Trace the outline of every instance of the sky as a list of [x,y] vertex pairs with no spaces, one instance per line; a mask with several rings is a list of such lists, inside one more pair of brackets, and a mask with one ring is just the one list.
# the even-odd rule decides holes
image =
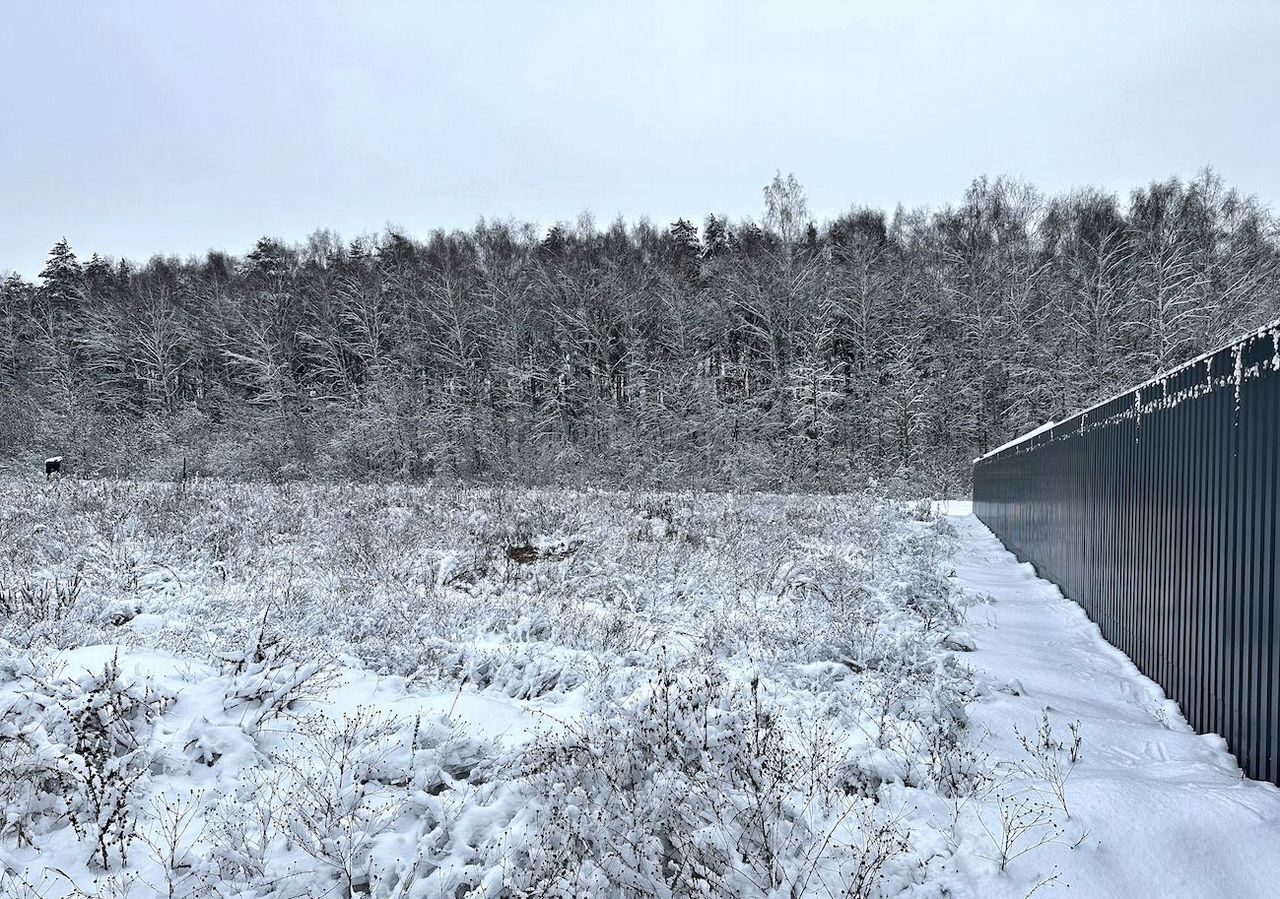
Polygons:
[[800,178],[815,219],[826,220],[858,204],[886,208],[956,203],[979,174],[1018,176],[1051,193],[1091,184],[1125,195],[1135,186],[1213,165],[1227,183],[1280,208],[1280,3],[986,2],[484,2],[444,4],[379,2],[107,3],[0,0],[0,267],[34,277],[54,242],[65,235],[78,253],[146,260],[153,255],[202,255],[211,248],[243,255],[263,234],[298,242],[319,227],[352,237],[394,226],[423,237],[434,227],[467,228],[481,217],[554,224],[590,211],[597,221],[762,216],[761,189],[778,170]]

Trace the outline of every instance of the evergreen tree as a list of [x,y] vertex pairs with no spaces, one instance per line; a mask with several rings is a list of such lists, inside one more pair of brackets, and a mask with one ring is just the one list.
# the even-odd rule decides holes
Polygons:
[[85,296],[85,280],[82,268],[65,237],[54,245],[40,274],[41,284],[37,295],[47,308],[65,313],[78,308]]
[[696,226],[684,218],[679,218],[671,225],[668,233],[671,246],[672,260],[677,267],[684,267],[700,258],[702,250]]
[[105,260],[95,252],[84,268],[84,282],[87,295],[91,298],[100,299],[114,294],[119,288],[116,273],[109,261]]
[[246,257],[245,273],[251,283],[273,290],[278,290],[289,273],[289,264],[288,251],[278,240],[262,236],[256,243],[253,249]]
[[716,258],[726,254],[729,250],[729,230],[725,220],[712,214],[707,216],[704,226],[704,249],[703,254],[705,258]]

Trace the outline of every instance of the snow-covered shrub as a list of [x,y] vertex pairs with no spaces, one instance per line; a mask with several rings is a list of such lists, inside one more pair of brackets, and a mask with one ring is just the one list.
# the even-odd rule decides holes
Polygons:
[[287,841],[311,859],[322,876],[334,878],[344,895],[369,886],[374,840],[393,829],[402,816],[407,795],[402,788],[411,780],[411,737],[403,732],[402,723],[392,717],[359,708],[354,714],[336,722],[322,716],[306,722],[299,732],[302,737],[273,758],[288,787],[280,821]]
[[33,668],[24,672],[18,688],[0,695],[0,800],[6,811],[0,835],[11,831],[20,844],[60,823],[68,823],[91,852],[90,861],[102,869],[125,863],[136,836],[138,804],[150,774],[153,757],[150,742],[151,728],[174,698],[148,684],[125,678],[115,656],[98,671],[54,676]]
[[872,828],[867,836],[881,848],[878,854],[862,852],[848,834],[875,818],[874,800],[849,797],[837,774],[839,749],[832,740],[805,738],[783,710],[765,696],[759,679],[731,685],[715,664],[676,670],[662,662],[651,685],[640,695],[614,700],[515,756],[518,773],[538,797],[511,826],[526,839],[510,865],[507,885],[514,895],[564,896],[591,895],[717,896],[796,895],[818,867],[840,872],[855,895],[866,895],[886,877],[886,867],[909,850],[905,834],[887,838],[893,827]]
[[17,846],[33,845],[37,836],[66,823],[71,812],[76,780],[66,757],[65,745],[58,740],[55,714],[45,708],[53,704],[46,673],[28,659],[20,658],[12,645],[0,639],[0,651],[8,661],[3,674],[10,687],[0,693],[0,811],[4,812],[0,826],[0,839],[13,839]]
[[267,613],[264,612],[257,630],[239,651],[221,655],[222,672],[226,687],[222,711],[236,714],[243,729],[252,734],[279,718],[291,714],[300,703],[321,698],[338,676],[333,661],[319,653],[306,651],[297,641],[269,634],[267,630]]
[[[320,897],[332,895],[423,896],[454,895],[458,883],[479,881],[494,862],[475,846],[488,829],[476,834],[459,820],[464,807],[473,814],[505,786],[486,788],[477,772],[496,757],[496,747],[462,734],[445,719],[402,719],[368,709],[358,709],[343,718],[315,715],[268,754],[268,764],[246,770],[233,787],[208,808],[207,851],[223,887],[255,896]],[[508,820],[515,807],[505,801],[498,805],[498,820]]]
[[[752,496],[304,485],[70,483],[42,492],[0,479],[0,526],[16,543],[0,560],[0,584],[77,585],[74,602],[29,605],[31,616],[0,615],[17,661],[0,671],[0,789],[11,815],[0,838],[31,851],[23,877],[40,881],[39,853],[56,844],[81,846],[67,875],[88,893],[135,874],[179,891],[239,897],[585,895],[888,896],[938,876],[935,824],[903,818],[907,802],[938,807],[990,794],[991,764],[967,740],[965,705],[973,698],[957,596],[947,575],[948,527],[922,510],[872,496]],[[101,700],[136,736],[94,756],[126,802],[99,791],[108,827],[71,829],[91,816],[90,784],[76,766],[78,694]],[[91,643],[121,647],[115,699],[95,686],[60,687],[39,661]],[[106,855],[96,852],[97,832],[113,833]]]
[[1067,724],[1069,739],[1064,740],[1055,733],[1047,709],[1042,714],[1037,730],[1034,735],[1023,733],[1015,728],[1018,740],[1025,753],[1025,758],[1013,764],[1015,768],[1028,781],[1043,785],[1044,790],[1066,817],[1071,818],[1069,805],[1066,794],[1066,784],[1082,754],[1082,738],[1079,720]]
[[75,572],[65,580],[53,578],[31,582],[0,583],[0,638],[23,647],[46,645],[68,647],[82,644],[92,630],[87,626],[93,617],[80,604],[82,581],[79,572]]

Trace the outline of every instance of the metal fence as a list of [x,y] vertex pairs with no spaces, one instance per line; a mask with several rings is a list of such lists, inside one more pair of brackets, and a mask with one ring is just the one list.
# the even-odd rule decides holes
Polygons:
[[1021,561],[1029,561],[1099,624],[1104,636],[1177,701],[1194,728],[1224,735],[1248,776],[1280,783],[1280,636],[1276,592],[1280,448],[1280,321],[1224,348],[1179,367],[1135,389],[975,460],[973,475],[975,513]]

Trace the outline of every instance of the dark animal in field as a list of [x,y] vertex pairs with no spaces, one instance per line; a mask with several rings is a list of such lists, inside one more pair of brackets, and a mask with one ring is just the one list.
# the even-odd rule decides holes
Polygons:
[[54,475],[60,475],[62,460],[62,456],[56,456],[45,460],[46,481],[51,480]]

